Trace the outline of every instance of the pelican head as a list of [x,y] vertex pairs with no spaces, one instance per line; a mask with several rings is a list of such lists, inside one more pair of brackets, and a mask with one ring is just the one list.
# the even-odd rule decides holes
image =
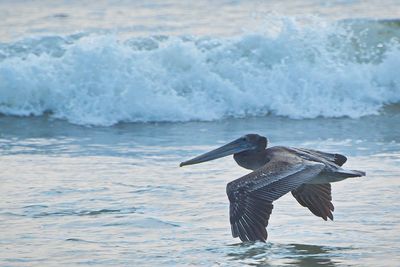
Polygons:
[[247,134],[231,142],[209,152],[203,154],[187,161],[180,163],[180,167],[196,164],[212,160],[230,155],[236,155],[243,152],[248,151],[261,151],[266,149],[267,143],[267,138],[256,134]]

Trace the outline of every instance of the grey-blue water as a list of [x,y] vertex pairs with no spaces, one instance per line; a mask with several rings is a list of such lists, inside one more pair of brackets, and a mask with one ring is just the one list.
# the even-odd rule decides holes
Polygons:
[[[400,35],[399,24],[400,4],[398,0],[338,1],[187,1],[45,1],[0,1],[0,266],[289,266],[399,266],[400,258],[400,107]],[[271,145],[304,147],[345,154],[348,158],[346,168],[366,171],[367,176],[333,184],[334,221],[325,222],[303,207],[289,194],[276,201],[268,226],[268,243],[243,244],[231,237],[229,221],[229,202],[224,191],[227,183],[248,173],[228,157],[202,164],[179,168],[179,163],[247,133],[257,133],[268,137]]]
[[[397,266],[399,259],[399,228],[400,150],[400,117],[398,112],[356,120],[350,119],[330,119],[296,120],[272,117],[207,122],[146,124],[122,124],[111,127],[87,128],[43,117],[31,118],[0,117],[1,196],[0,211],[1,247],[0,252],[1,266],[85,265],[133,265],[138,266],[175,265],[238,266],[246,265],[355,266]],[[367,177],[347,180],[333,185],[334,221],[325,222],[300,206],[290,194],[277,201],[268,227],[269,239],[268,243],[243,244],[231,237],[228,216],[228,200],[225,194],[226,183],[248,172],[236,165],[230,157],[192,167],[178,168],[179,162],[249,132],[255,132],[269,136],[272,145],[286,145],[312,148],[343,153],[349,156],[348,167],[367,171]]]

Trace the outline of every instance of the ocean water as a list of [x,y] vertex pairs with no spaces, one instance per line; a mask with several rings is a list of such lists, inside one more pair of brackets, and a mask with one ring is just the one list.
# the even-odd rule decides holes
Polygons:
[[[118,266],[397,266],[400,259],[400,196],[400,74],[400,1],[201,1],[194,3],[175,1],[4,1],[0,6],[0,266],[73,266],[77,265]],[[228,214],[228,200],[225,194],[225,184],[247,173],[229,157],[198,165],[179,168],[179,163],[247,133],[258,133],[268,137],[271,145],[287,145],[343,153],[349,157],[345,167],[367,171],[367,176],[333,184],[334,221],[325,222],[298,204],[290,194],[276,201],[268,228],[269,238],[267,243],[242,244],[231,237]]]

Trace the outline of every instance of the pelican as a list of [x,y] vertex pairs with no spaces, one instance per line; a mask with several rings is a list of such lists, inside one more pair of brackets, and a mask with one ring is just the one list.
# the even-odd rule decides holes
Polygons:
[[268,236],[266,228],[273,208],[273,202],[291,191],[292,194],[301,205],[308,208],[313,214],[325,220],[329,219],[333,220],[334,207],[331,201],[331,183],[340,181],[348,178],[365,176],[365,172],[356,170],[346,170],[341,167],[348,159],[343,155],[302,148],[279,146],[267,148],[268,141],[266,137],[255,134],[248,134],[221,147],[181,163],[179,167],[205,162],[233,154],[234,160],[242,167],[252,170],[252,172],[227,184],[226,191],[230,204],[230,217],[231,231],[234,238],[239,237],[242,242],[251,241],[266,241]]

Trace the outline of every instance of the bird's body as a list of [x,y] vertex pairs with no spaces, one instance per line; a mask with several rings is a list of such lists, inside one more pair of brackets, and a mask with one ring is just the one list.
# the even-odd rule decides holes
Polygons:
[[228,183],[226,190],[230,203],[230,217],[231,229],[233,237],[238,237],[243,241],[265,241],[267,237],[266,227],[273,208],[273,202],[290,191],[301,205],[308,208],[314,214],[326,220],[328,218],[333,219],[332,211],[335,209],[332,203],[330,183],[339,181],[352,177],[365,176],[364,171],[346,170],[341,167],[347,159],[344,155],[323,152],[309,149],[278,146],[267,148],[267,138],[254,134],[249,134],[224,146],[185,162],[181,163],[181,166],[194,164],[233,154],[236,162],[244,168],[254,171],[240,178]]

